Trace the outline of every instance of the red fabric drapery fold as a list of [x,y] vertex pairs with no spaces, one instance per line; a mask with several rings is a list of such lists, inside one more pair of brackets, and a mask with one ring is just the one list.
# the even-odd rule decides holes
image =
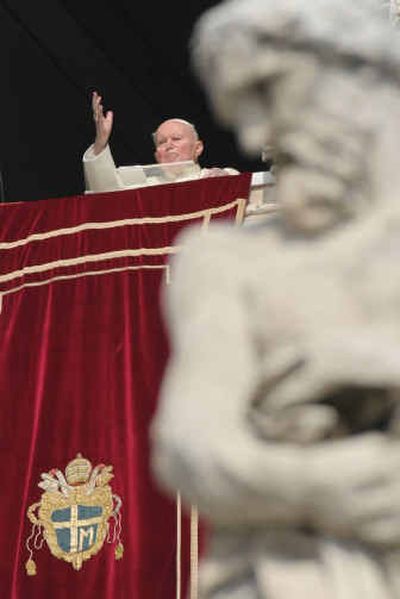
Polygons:
[[[0,553],[0,597],[14,599],[90,597],[113,599],[173,599],[175,595],[175,503],[158,492],[148,469],[148,429],[154,409],[168,349],[159,311],[159,283],[166,275],[176,233],[184,226],[209,218],[203,211],[218,209],[212,218],[235,218],[238,198],[248,198],[250,178],[247,174],[137,190],[0,206],[0,403],[1,540]],[[62,470],[79,452],[94,464],[113,465],[112,490],[122,498],[122,540],[126,551],[121,561],[114,560],[114,547],[108,543],[77,572],[69,564],[52,556],[46,544],[33,552],[38,574],[27,577],[24,565],[29,556],[25,545],[31,529],[26,514],[29,505],[40,500],[43,490],[37,487],[41,474],[55,468]]]

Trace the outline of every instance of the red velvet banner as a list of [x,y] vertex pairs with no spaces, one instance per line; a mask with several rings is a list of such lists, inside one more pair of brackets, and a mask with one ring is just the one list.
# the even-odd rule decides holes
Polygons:
[[[136,190],[0,206],[0,405],[1,540],[0,553],[0,597],[6,599],[82,598],[113,599],[173,599],[176,595],[175,556],[176,552],[175,503],[159,493],[150,476],[148,464],[148,431],[168,350],[159,310],[159,289],[162,278],[168,275],[168,260],[177,231],[188,224],[216,218],[235,218],[238,208],[237,198],[248,198],[250,176],[246,174]],[[36,564],[36,575],[28,575],[25,568],[26,561],[32,570]],[[74,462],[78,453],[91,462]]]

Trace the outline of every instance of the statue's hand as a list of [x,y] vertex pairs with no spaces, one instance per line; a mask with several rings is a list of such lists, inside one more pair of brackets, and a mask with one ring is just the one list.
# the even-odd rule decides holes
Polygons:
[[361,541],[377,547],[400,546],[400,442],[379,433],[369,433],[348,438],[344,440],[328,442],[309,448],[308,464],[309,490],[309,521],[312,527],[325,534]]

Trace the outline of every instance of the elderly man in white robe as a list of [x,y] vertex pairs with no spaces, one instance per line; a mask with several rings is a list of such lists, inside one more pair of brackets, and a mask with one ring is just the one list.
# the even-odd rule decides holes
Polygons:
[[[139,169],[134,170],[124,167],[116,167],[109,145],[109,141],[113,126],[113,110],[105,111],[102,102],[102,97],[95,91],[92,95],[92,109],[96,132],[94,142],[84,153],[83,162],[86,190],[90,192],[98,192],[111,191],[165,183],[165,178],[156,174],[146,179]],[[194,125],[186,120],[178,118],[173,118],[162,122],[153,134],[153,139],[155,147],[155,161],[161,165],[176,165],[176,169],[170,168],[171,180],[176,182],[198,178],[231,175],[237,174],[238,170],[231,168],[201,168],[198,161],[204,149],[204,145]],[[188,168],[188,160],[193,163]],[[168,173],[168,169],[163,169]]]

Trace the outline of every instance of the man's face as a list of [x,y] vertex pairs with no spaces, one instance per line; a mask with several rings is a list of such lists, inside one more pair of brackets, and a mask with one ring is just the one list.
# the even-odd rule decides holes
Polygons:
[[158,163],[168,163],[192,160],[196,162],[198,158],[203,150],[203,143],[197,139],[194,130],[190,125],[174,120],[168,120],[161,124],[157,130],[155,142],[156,147],[155,154],[155,158]]

